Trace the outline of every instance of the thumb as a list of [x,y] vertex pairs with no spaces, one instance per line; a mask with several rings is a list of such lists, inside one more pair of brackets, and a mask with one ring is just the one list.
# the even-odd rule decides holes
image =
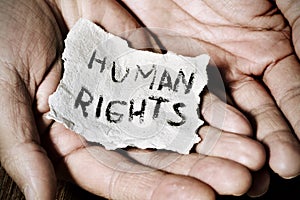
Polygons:
[[6,74],[2,69],[1,76],[5,73],[6,77],[0,77],[0,113],[1,117],[0,124],[0,156],[1,164],[18,185],[25,195],[26,199],[44,199],[42,200],[54,199],[56,190],[56,181],[54,169],[46,153],[40,145],[39,136],[35,123],[35,119],[32,110],[32,101],[24,82],[21,79],[19,75],[10,69]]
[[296,52],[298,56],[299,59],[300,57],[300,8],[300,1],[298,0],[288,0],[290,1],[282,0],[276,0],[276,4],[283,14],[288,21],[292,29],[292,34],[294,47]]

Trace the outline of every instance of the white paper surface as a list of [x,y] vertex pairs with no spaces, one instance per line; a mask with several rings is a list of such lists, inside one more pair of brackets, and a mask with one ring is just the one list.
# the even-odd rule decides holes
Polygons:
[[199,118],[198,111],[200,100],[199,94],[207,83],[206,67],[209,61],[209,55],[202,55],[195,57],[185,57],[169,52],[165,54],[158,54],[146,51],[137,50],[130,48],[125,40],[106,32],[88,20],[80,19],[70,31],[65,42],[65,49],[63,54],[64,66],[64,72],[63,77],[56,91],[49,99],[50,110],[49,117],[63,124],[70,129],[83,136],[89,141],[100,143],[107,149],[123,148],[128,146],[132,146],[144,149],[149,148],[172,150],[186,155],[196,142],[200,141],[196,131],[203,123]]

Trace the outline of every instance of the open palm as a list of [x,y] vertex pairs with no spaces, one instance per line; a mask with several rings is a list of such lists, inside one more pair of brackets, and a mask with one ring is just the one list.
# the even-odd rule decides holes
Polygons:
[[[222,74],[229,91],[236,105],[251,119],[253,127],[256,132],[256,137],[266,145],[269,151],[271,168],[282,176],[287,178],[297,176],[300,172],[300,146],[299,142],[300,132],[300,104],[300,65],[292,45],[291,28],[275,4],[269,1],[241,1],[217,0],[213,1],[187,0],[174,0],[152,1],[148,0],[141,2],[126,0],[124,1],[147,27],[157,27],[170,30],[176,33],[160,31],[155,32],[162,43],[167,49],[184,54],[197,54],[197,48],[182,48],[185,42],[179,42],[187,40],[195,42],[209,53]],[[294,26],[294,43],[299,42],[299,35],[295,35],[300,28]],[[294,10],[293,16],[293,22],[296,22],[297,10]],[[285,8],[293,8],[283,3],[279,4]],[[300,48],[298,44],[295,49]]]
[[[1,49],[0,56],[1,70],[0,79],[1,97],[0,102],[2,119],[0,125],[0,151],[1,163],[25,193],[27,198],[51,199],[55,193],[56,173],[58,177],[66,176],[89,191],[102,196],[117,199],[123,198],[154,199],[172,195],[177,198],[185,196],[197,199],[210,199],[214,197],[213,189],[222,194],[241,194],[247,191],[252,182],[248,169],[258,170],[264,162],[264,153],[261,145],[242,135],[251,135],[246,119],[231,107],[227,106],[211,95],[206,96],[203,105],[207,115],[212,115],[209,108],[213,106],[226,110],[224,125],[218,124],[213,127],[203,127],[200,131],[204,139],[208,130],[224,130],[219,140],[210,152],[210,156],[205,157],[199,154],[181,156],[177,154],[153,152],[128,152],[127,156],[95,146],[90,145],[77,135],[57,123],[48,120],[44,117],[49,110],[47,101],[49,96],[57,87],[61,74],[61,54],[63,46],[63,38],[67,32],[80,17],[85,17],[104,27],[107,31],[117,34],[139,27],[139,23],[117,3],[113,1],[52,1],[32,0],[28,1],[1,1],[1,18],[0,41]],[[251,113],[251,107],[255,108],[254,101],[249,101],[245,95],[253,95],[261,105],[267,97],[271,103],[266,105],[275,105],[262,87],[253,94],[248,91],[238,94],[245,89],[240,84],[260,86],[250,75],[260,75],[269,64],[262,56],[258,66],[250,60],[251,56],[258,56],[255,51],[248,58],[240,48],[248,48],[244,42],[239,48],[236,43],[230,45],[224,38],[236,38],[244,29],[240,27],[233,28],[228,25],[229,30],[242,29],[234,34],[212,30],[208,22],[193,27],[189,26],[196,19],[177,6],[172,13],[166,11],[164,5],[160,5],[160,10],[155,10],[156,14],[164,15],[160,22],[146,9],[151,7],[143,6],[144,12],[139,13],[139,4],[129,5],[145,24],[167,28],[185,30],[185,37],[191,37],[203,44],[219,67],[223,66],[225,77],[231,87],[242,88],[233,90],[233,96],[239,106],[257,118],[257,129],[269,125],[264,116]],[[292,156],[299,156],[297,141],[291,136],[290,131],[283,135]],[[278,110],[267,109],[267,114],[274,111],[278,116],[280,131],[285,131],[286,125],[280,116]],[[161,40],[168,49],[172,50],[172,36],[165,35]],[[177,13],[188,16],[187,18],[181,18],[181,22],[192,20],[182,29]],[[277,50],[276,58],[288,58],[287,55],[281,55]],[[292,49],[287,45],[283,45],[286,51],[292,54]],[[287,39],[279,32],[275,38]],[[246,67],[240,68],[241,63],[249,63]],[[165,1],[174,7],[173,2]],[[163,163],[172,160],[167,166]],[[272,142],[265,140],[267,145]],[[202,28],[203,36],[199,34]],[[233,48],[230,54],[228,48]],[[150,16],[143,16],[146,12]],[[249,40],[251,45],[254,40]],[[279,44],[279,40],[273,44]],[[187,54],[183,51],[178,53]]]

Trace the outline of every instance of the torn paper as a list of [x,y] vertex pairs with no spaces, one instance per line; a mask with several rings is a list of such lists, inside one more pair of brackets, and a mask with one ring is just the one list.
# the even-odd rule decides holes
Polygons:
[[202,55],[195,57],[185,57],[169,52],[165,54],[158,54],[129,48],[126,41],[114,35],[107,33],[95,24],[85,19],[80,19],[70,31],[65,42],[65,50],[63,54],[64,66],[64,75],[55,93],[49,97],[50,110],[49,117],[63,124],[70,129],[83,136],[89,141],[100,143],[108,150],[130,146],[146,149],[150,148],[170,150],[185,154],[189,153],[194,144],[200,141],[196,131],[203,122],[199,118],[198,108],[200,101],[199,94],[207,83],[206,67],[209,61],[209,55]]

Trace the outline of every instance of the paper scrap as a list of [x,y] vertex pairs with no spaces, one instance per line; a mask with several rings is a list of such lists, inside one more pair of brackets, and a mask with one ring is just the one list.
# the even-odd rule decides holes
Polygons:
[[106,32],[94,23],[85,19],[80,19],[69,32],[65,41],[65,49],[63,53],[64,67],[63,77],[55,93],[51,95],[49,99],[50,111],[48,117],[62,123],[68,128],[81,135],[89,141],[100,143],[107,149],[112,150],[118,148],[124,148],[128,146],[137,147],[142,149],[149,148],[170,150],[184,154],[188,153],[194,144],[200,141],[197,130],[203,123],[199,117],[200,93],[207,83],[207,76],[206,67],[209,61],[209,56],[204,54],[196,57],[185,57],[171,52],[161,54],[130,48],[125,40]]

